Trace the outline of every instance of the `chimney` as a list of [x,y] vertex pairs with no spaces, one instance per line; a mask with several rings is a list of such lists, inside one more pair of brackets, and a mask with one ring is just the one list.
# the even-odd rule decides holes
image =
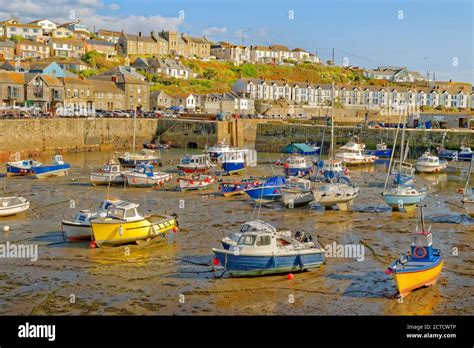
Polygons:
[[140,31],[138,35],[139,36],[141,37],[142,36],[142,32]]
[[111,82],[117,83],[117,76],[112,76],[111,80],[113,81]]
[[155,35],[154,31],[151,31],[150,34],[151,37],[154,37]]

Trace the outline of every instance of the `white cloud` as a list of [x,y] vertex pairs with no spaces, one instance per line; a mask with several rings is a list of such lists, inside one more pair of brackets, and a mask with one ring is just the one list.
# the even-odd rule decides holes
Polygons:
[[61,23],[68,22],[74,19],[79,19],[92,30],[95,26],[96,29],[107,29],[119,31],[123,30],[130,33],[139,33],[137,32],[149,33],[151,30],[158,31],[162,29],[167,30],[176,30],[184,22],[176,17],[166,17],[157,15],[147,16],[136,15],[120,16],[103,15],[99,12],[107,8],[110,10],[114,8],[119,9],[118,5],[114,3],[107,5],[101,0],[0,0],[0,20],[4,20],[14,16],[19,17],[21,21],[26,22],[42,18],[47,18],[56,22]]
[[218,34],[224,34],[227,32],[227,28],[225,27],[210,27],[203,30],[202,29],[202,34],[208,36],[210,36]]
[[120,9],[120,6],[118,4],[114,3],[110,3],[109,5],[108,3],[108,8],[113,11],[116,11]]

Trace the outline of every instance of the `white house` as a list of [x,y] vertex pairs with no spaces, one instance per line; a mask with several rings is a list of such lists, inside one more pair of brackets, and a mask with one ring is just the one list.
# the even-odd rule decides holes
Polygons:
[[37,20],[29,23],[29,24],[33,24],[39,26],[43,29],[43,33],[51,34],[53,31],[57,29],[57,24],[54,22],[50,20],[46,19],[40,19],[42,20]]
[[3,27],[3,35],[10,39],[13,36],[20,36],[27,39],[34,40],[34,41],[39,37],[43,36],[43,31],[41,26],[32,24],[20,24],[17,20],[11,19],[7,21],[0,22],[0,27]]

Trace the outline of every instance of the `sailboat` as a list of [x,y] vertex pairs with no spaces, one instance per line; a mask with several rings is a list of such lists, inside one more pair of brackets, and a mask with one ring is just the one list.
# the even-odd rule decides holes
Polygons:
[[[359,193],[359,187],[351,183],[348,179],[342,180],[344,177],[333,175],[329,175],[328,183],[322,185],[318,185],[312,190],[315,203],[318,203],[328,209],[332,208],[335,204],[342,211],[348,210],[352,203]],[[331,122],[331,148],[329,166],[329,170],[333,172],[333,165],[335,156],[334,153],[335,144],[334,139],[334,95],[335,87],[333,81],[332,89]]]
[[[393,188],[383,192],[382,195],[387,205],[392,208],[393,211],[409,212],[416,210],[416,205],[426,198],[426,191],[419,191],[415,188],[406,184],[407,180],[405,180],[405,184],[399,181],[396,182],[396,187]],[[400,160],[398,163],[398,171],[399,179],[404,171],[403,163],[404,163],[404,149],[405,129],[405,121],[404,124],[402,134],[400,156]],[[384,188],[386,190],[389,174],[390,176],[393,157],[392,156],[390,163]],[[394,149],[396,145],[396,138],[395,136]],[[407,148],[405,152],[409,152]]]
[[472,172],[472,169],[474,161],[474,156],[471,160],[467,176],[466,184],[465,185],[463,195],[463,199],[462,201],[465,209],[467,213],[470,217],[474,217],[474,187],[469,187],[470,176]]
[[132,149],[132,153],[126,153],[123,155],[118,156],[118,160],[120,164],[124,167],[134,167],[139,164],[151,164],[155,165],[159,163],[161,159],[160,155],[153,150],[146,149],[142,149],[139,153],[135,153],[136,137],[136,115],[137,113],[135,109],[133,121],[133,134]]

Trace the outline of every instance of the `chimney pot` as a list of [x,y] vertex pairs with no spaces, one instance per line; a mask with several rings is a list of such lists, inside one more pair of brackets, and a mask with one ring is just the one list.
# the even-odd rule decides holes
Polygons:
[[139,33],[139,36],[142,36],[141,30]]

